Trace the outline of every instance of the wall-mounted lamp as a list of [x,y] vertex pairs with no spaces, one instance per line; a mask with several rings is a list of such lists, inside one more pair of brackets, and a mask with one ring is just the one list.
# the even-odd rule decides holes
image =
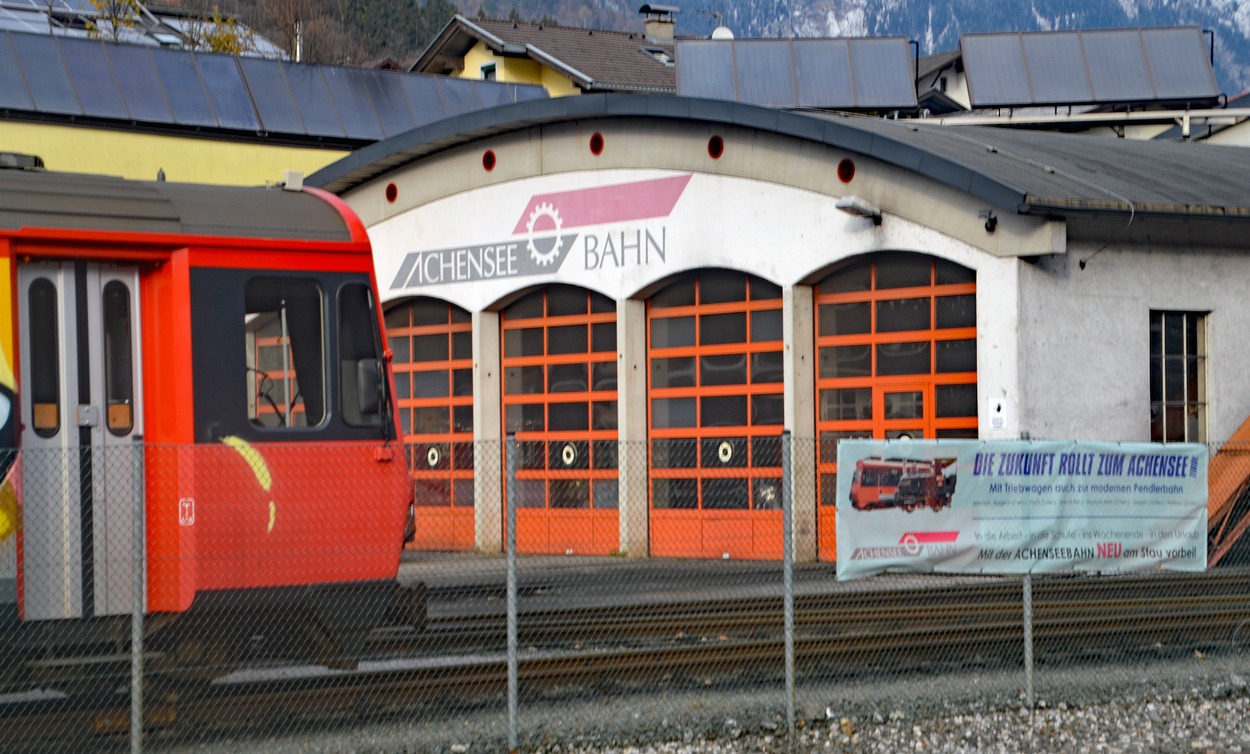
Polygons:
[[996,216],[992,210],[983,210],[978,213],[980,218],[984,219],[984,227],[987,233],[992,233],[995,231],[998,221]]
[[839,198],[835,203],[836,208],[853,216],[872,219],[874,225],[881,225],[881,208],[855,195]]

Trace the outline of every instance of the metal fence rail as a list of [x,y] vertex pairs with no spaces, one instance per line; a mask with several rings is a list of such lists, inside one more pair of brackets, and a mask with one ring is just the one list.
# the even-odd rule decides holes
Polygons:
[[[818,561],[829,457],[813,439],[780,437],[708,438],[631,448],[589,439],[493,442],[439,454],[417,445],[395,457],[415,467],[416,524],[451,520],[433,493],[439,464],[454,457],[472,468],[474,546],[457,551],[405,548],[395,535],[395,510],[379,510],[350,475],[373,455],[353,446],[140,446],[13,453],[0,500],[0,751],[233,751],[258,746],[326,751],[521,751],[560,742],[621,742],[756,730],[784,734],[817,721],[862,721],[897,714],[916,718],[997,708],[1072,705],[1183,686],[1187,693],[1236,694],[1250,671],[1250,574],[1236,545],[1208,572],[1013,577],[892,574],[838,583],[834,563]],[[656,557],[657,543],[689,553],[729,553],[718,557]],[[1244,501],[1232,500],[1219,520],[1234,520]],[[465,470],[447,462],[448,479],[466,480]]]

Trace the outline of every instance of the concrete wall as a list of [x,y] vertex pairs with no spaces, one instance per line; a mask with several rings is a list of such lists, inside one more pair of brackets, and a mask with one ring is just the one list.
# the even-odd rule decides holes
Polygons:
[[1022,400],[1020,428],[1039,438],[1072,438],[1114,441],[1149,441],[1149,314],[1151,310],[1207,312],[1207,349],[1208,441],[1223,442],[1250,414],[1250,351],[1245,334],[1250,331],[1250,307],[1246,306],[1244,280],[1250,280],[1250,255],[1228,250],[1092,244],[1073,244],[1068,256],[1042,259],[1037,265],[1018,261],[1019,295],[1019,368]]

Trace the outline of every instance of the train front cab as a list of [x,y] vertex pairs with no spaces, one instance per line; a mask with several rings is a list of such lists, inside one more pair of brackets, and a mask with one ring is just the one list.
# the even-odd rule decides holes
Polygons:
[[412,488],[399,450],[368,241],[296,243],[275,240],[42,230],[0,237],[5,274],[6,365],[13,369],[11,427],[20,429],[21,448],[0,499],[21,501],[5,508],[6,536],[0,551],[0,596],[5,614],[29,624],[130,614],[134,606],[136,509],[144,521],[147,613],[188,614],[176,623],[211,629],[248,629],[240,615],[297,619],[300,611],[332,629],[380,618],[381,611],[418,620],[416,600],[395,584],[400,553],[411,510]]

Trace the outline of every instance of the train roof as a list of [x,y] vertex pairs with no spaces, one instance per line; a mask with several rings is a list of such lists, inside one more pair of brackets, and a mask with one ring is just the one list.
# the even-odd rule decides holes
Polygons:
[[115,177],[18,169],[0,169],[0,233],[37,228],[171,235],[340,242],[358,242],[366,240],[363,227],[348,207],[333,197],[317,192],[285,190],[281,187],[235,187],[152,181],[135,181]]

